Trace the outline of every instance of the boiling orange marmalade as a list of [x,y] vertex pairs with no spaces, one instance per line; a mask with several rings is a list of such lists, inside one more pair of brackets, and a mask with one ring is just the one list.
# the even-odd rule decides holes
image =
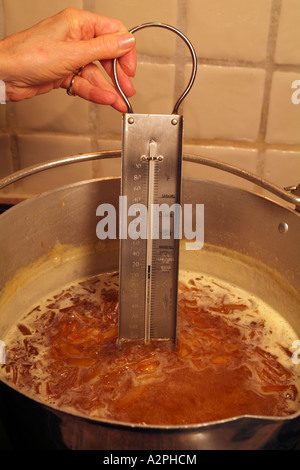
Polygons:
[[[121,348],[117,347],[118,323],[118,272],[94,277],[72,285],[41,304],[25,316],[7,340],[6,365],[2,365],[2,375],[22,392],[47,404],[95,418],[151,425],[179,425],[205,422],[242,415],[284,416],[296,412],[298,405],[297,379],[290,353],[285,345],[278,343],[271,325],[260,314],[259,307],[254,298],[243,298],[231,292],[227,285],[222,285],[202,275],[180,283],[178,305],[178,330],[176,346],[166,342],[156,342],[146,345],[135,342],[124,342]],[[270,345],[275,344],[285,360],[279,362],[278,355],[270,351]]]

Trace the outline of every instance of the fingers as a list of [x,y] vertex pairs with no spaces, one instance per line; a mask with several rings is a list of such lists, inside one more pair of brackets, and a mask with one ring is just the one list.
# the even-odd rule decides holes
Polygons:
[[[135,92],[134,87],[129,77],[133,77],[135,75],[136,67],[136,50],[132,45],[136,44],[132,39],[128,40],[127,34],[122,33],[119,35],[107,35],[101,37],[101,54],[98,54],[98,59],[108,74],[112,81],[114,81],[113,72],[113,59],[118,58],[117,69],[117,77],[121,88],[127,97],[131,97]],[[115,43],[115,39],[117,39],[117,44]]]
[[[131,33],[125,32],[120,32],[112,34],[108,34],[84,41],[76,41],[75,45],[73,41],[64,44],[65,48],[72,48],[73,53],[71,57],[74,64],[73,68],[74,70],[84,64],[99,60],[110,77],[113,81],[113,63],[112,59],[119,58],[118,69],[118,80],[122,89],[126,96],[131,97],[135,92],[134,88],[129,77],[134,76],[136,68],[135,38]],[[99,102],[99,89],[97,94],[96,102]],[[120,102],[117,90],[116,102]],[[102,77],[102,83],[102,89],[104,85]],[[112,93],[113,87],[110,91]],[[121,106],[123,112],[123,106]]]
[[[122,63],[121,64],[119,60],[117,63],[117,78],[120,86],[122,90],[127,97],[131,97],[135,94],[135,90],[133,85],[129,77],[127,72],[124,69]],[[113,68],[113,61],[101,61],[101,63],[109,77],[114,81]]]
[[[89,63],[98,60],[104,60],[117,58],[123,56],[132,50],[135,46],[135,38],[130,32],[120,32],[119,33],[109,34],[97,37],[89,40],[81,41],[76,41],[67,43],[67,47],[72,50],[74,56],[74,60],[79,61],[82,63]],[[134,67],[133,60],[134,56],[130,55],[123,61],[128,63],[127,67],[132,71]]]
[[[134,88],[129,78],[134,75],[136,66],[135,39],[133,35],[129,33],[121,22],[74,8],[70,8],[52,17],[41,22],[16,39],[17,45],[9,56],[7,71],[8,79],[15,82],[18,80],[17,88],[27,88],[28,96],[44,93],[58,87],[68,88],[73,75],[73,71],[85,65],[81,76],[76,76],[73,85],[73,92],[83,98],[101,104],[108,104],[122,112],[126,112],[127,108],[117,89],[105,79],[100,70],[93,62],[100,61],[112,79],[112,59],[118,58],[118,76],[121,88],[128,97],[134,95]],[[12,90],[16,99],[16,92]],[[19,49],[19,55],[15,55]]]
[[120,57],[118,61],[120,65],[126,74],[130,77],[134,77],[135,75],[137,62],[136,55],[136,49],[134,48],[124,55]]
[[[114,87],[109,83],[107,81],[96,64],[87,64],[82,71],[80,75],[77,75],[74,79],[72,89],[73,93],[82,98],[98,104],[109,105],[123,113],[127,112],[127,107],[123,99]],[[71,80],[70,77],[62,83],[61,87],[68,88]]]
[[[125,72],[129,76],[134,76],[136,67],[135,37],[126,28],[123,23],[118,20],[89,12],[84,12],[81,10],[73,7],[65,9],[62,13],[69,18],[69,28],[68,39],[74,41],[81,41],[84,56],[82,62],[86,64],[96,60],[103,61],[120,57],[120,64]],[[87,48],[87,40],[90,41]],[[77,53],[77,44],[76,46],[76,55]]]

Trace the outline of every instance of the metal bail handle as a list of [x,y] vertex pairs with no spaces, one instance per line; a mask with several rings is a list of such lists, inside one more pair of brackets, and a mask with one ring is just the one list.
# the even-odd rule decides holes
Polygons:
[[[139,25],[133,28],[128,32],[133,33],[139,30],[150,27],[159,27],[170,30],[182,38],[188,47],[191,53],[193,61],[193,67],[191,76],[188,84],[186,88],[175,104],[172,114],[178,114],[178,109],[183,100],[189,92],[194,82],[196,76],[197,66],[197,59],[195,51],[191,43],[187,37],[180,31],[174,27],[170,25],[162,23],[147,23]],[[117,59],[114,59],[113,66],[113,72],[115,83],[128,108],[128,113],[133,113],[133,109],[131,104],[121,88],[117,76]]]

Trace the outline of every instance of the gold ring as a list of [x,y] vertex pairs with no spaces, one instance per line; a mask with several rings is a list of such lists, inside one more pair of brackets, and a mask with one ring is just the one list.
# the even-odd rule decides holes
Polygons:
[[76,96],[72,89],[73,87],[74,81],[76,77],[76,76],[80,76],[81,73],[84,67],[80,67],[75,71],[73,75],[69,86],[66,92],[70,96]]

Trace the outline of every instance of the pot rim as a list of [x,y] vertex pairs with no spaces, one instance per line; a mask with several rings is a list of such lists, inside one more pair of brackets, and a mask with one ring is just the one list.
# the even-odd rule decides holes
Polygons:
[[[296,187],[288,187],[283,189],[249,171],[221,161],[206,157],[183,152],[183,161],[212,167],[216,169],[231,173],[256,185],[261,187],[285,201],[295,205],[295,210],[300,212],[300,184]],[[83,162],[106,159],[117,158],[121,157],[121,150],[107,150],[98,152],[83,154],[73,155],[36,164],[26,168],[0,179],[0,190],[18,181],[37,173],[62,166]]]
[[[284,423],[295,420],[300,417],[300,409],[296,412],[286,416],[251,415],[247,414],[200,423],[166,425],[144,424],[134,423],[112,420],[107,420],[102,418],[90,417],[82,413],[49,405],[36,397],[32,397],[20,390],[12,384],[0,377],[0,382],[20,395],[25,398],[36,403],[55,414],[68,415],[95,424],[134,430],[141,431],[145,430],[174,432],[179,431],[191,431],[228,424],[233,422],[250,421],[259,421],[263,424],[268,423]],[[9,209],[0,215],[0,220],[3,220],[10,212],[20,208],[34,200],[40,199],[45,197],[49,194],[91,183],[96,183],[100,181],[111,180],[121,181],[121,176],[111,176],[85,180],[61,186],[35,195],[22,201]],[[212,180],[201,180],[198,178],[188,177],[184,177],[182,181],[201,181],[216,186],[226,187],[239,193],[247,193],[264,203],[274,204],[295,215],[300,217],[300,213],[284,205],[279,204],[278,202],[251,191],[223,183]]]
[[[212,185],[218,187],[228,188],[232,191],[236,191],[238,193],[246,193],[259,200],[263,203],[269,203],[280,207],[290,213],[299,217],[300,217],[300,212],[287,205],[280,201],[276,201],[269,196],[259,194],[254,191],[218,181],[210,179],[203,179],[189,176],[182,178],[182,182],[197,181]],[[113,180],[121,182],[121,176],[109,176],[103,177],[92,178],[71,183],[67,183],[64,185],[38,193],[22,200],[8,209],[0,215],[0,219],[2,219],[10,212],[18,207],[22,207],[31,201],[46,197],[50,194],[57,192],[75,188],[78,186],[105,181],[111,181]],[[293,201],[293,203],[300,202],[300,198],[286,194],[291,197],[285,201],[289,202]],[[2,180],[0,178],[0,192],[2,188],[1,185]],[[10,182],[7,185],[14,183]]]
[[273,416],[255,415],[247,414],[200,423],[166,425],[146,424],[112,420],[102,418],[90,417],[83,413],[61,408],[47,404],[42,401],[32,397],[16,388],[11,384],[0,378],[0,382],[18,394],[25,398],[38,404],[49,411],[57,415],[69,416],[86,421],[91,424],[114,427],[139,431],[166,431],[170,432],[189,431],[201,430],[202,428],[217,427],[221,425],[235,423],[233,422],[252,421],[260,422],[263,424],[276,424],[274,423],[283,424],[300,418],[300,410],[287,416]]

